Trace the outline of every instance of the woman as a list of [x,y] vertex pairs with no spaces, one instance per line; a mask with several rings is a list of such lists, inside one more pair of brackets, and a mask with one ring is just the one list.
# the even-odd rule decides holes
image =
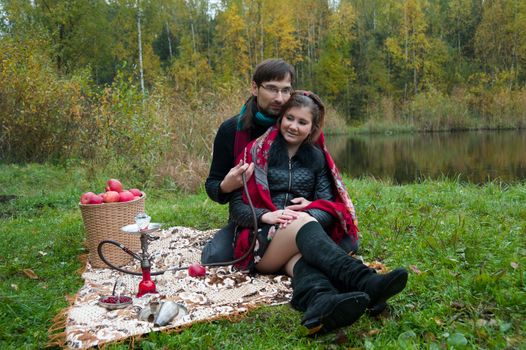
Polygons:
[[[254,252],[238,266],[264,273],[275,273],[283,270],[292,277],[293,295],[291,303],[297,310],[304,311],[302,323],[311,335],[320,331],[327,331],[354,323],[369,308],[374,308],[402,290],[407,283],[407,272],[403,269],[397,269],[385,275],[379,275],[360,261],[349,256],[337,244],[346,234],[357,241],[357,230],[353,207],[332,159],[325,147],[321,130],[324,119],[324,107],[318,96],[309,92],[295,92],[282,109],[276,126],[248,145],[243,155],[242,161],[255,164],[255,170],[247,185],[255,209],[259,228]],[[244,228],[237,233],[235,244],[235,257],[241,256],[249,249],[253,225],[252,211],[244,194],[238,190],[230,201],[230,212],[232,220],[239,226]]]

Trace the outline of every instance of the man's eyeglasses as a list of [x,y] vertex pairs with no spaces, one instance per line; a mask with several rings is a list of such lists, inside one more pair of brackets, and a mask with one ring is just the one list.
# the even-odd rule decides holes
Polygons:
[[259,86],[266,90],[273,95],[276,96],[280,93],[283,95],[281,96],[289,96],[291,95],[293,91],[292,87],[286,87],[281,89],[276,86],[272,85],[264,85],[262,84]]

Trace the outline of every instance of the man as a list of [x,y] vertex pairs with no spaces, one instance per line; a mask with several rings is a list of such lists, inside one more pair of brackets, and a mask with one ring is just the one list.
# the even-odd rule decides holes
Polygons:
[[[243,106],[239,114],[223,122],[219,128],[214,141],[212,162],[209,174],[205,186],[208,196],[213,200],[221,204],[229,203],[232,192],[243,186],[242,176],[244,172],[248,181],[254,170],[254,164],[234,164],[237,156],[250,141],[260,136],[271,126],[275,124],[281,108],[289,99],[293,91],[292,85],[294,81],[294,68],[286,62],[280,59],[268,59],[259,64],[256,68],[252,78],[251,89],[252,95]],[[229,224],[217,232],[212,240],[207,243],[203,249],[201,257],[202,264],[233,261],[233,239],[235,231],[235,225],[230,221]],[[339,244],[346,252],[357,251],[358,247],[357,242],[346,237]]]
[[[251,89],[252,96],[246,102],[238,115],[232,117],[221,124],[214,141],[213,156],[209,175],[206,181],[205,186],[208,196],[213,200],[222,204],[228,203],[232,192],[243,186],[242,176],[244,172],[247,179],[251,176],[254,169],[253,164],[234,164],[236,157],[250,141],[262,135],[270,126],[274,125],[282,106],[289,98],[293,91],[294,69],[290,64],[280,59],[270,59],[264,61],[257,66],[252,78]],[[217,232],[212,240],[204,247],[201,258],[203,263],[221,262],[233,260],[233,250],[232,245],[235,226],[232,222]]]

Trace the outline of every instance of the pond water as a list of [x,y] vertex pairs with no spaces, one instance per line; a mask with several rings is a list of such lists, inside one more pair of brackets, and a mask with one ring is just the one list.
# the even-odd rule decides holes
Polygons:
[[510,183],[524,181],[526,177],[526,131],[475,131],[403,134],[389,135],[382,134],[345,136],[339,135],[326,135],[327,146],[340,170],[351,177],[371,176],[379,179],[390,180],[394,183],[408,183],[426,179],[455,178],[480,184],[494,180]]

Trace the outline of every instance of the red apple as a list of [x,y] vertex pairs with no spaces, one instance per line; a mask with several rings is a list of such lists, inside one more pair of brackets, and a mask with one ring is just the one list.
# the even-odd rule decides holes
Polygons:
[[135,197],[139,197],[142,196],[142,192],[139,189],[133,188],[129,190]]
[[197,263],[190,265],[188,269],[188,272],[191,277],[202,277],[206,275],[206,271],[205,267]]
[[106,191],[114,191],[119,192],[119,193],[123,191],[123,187],[120,181],[116,179],[111,179],[107,181]]
[[118,194],[119,196],[119,202],[125,202],[130,201],[136,198],[134,196],[130,191],[124,190]]
[[107,191],[109,192],[105,192],[102,196],[104,202],[106,203],[119,202],[120,198],[119,193],[115,191]]
[[82,193],[80,200],[81,204],[89,204],[92,196],[96,196],[96,194],[92,192],[87,192],[83,194]]
[[103,197],[99,195],[94,194],[94,195],[90,197],[89,205],[90,204],[102,204],[103,202]]

